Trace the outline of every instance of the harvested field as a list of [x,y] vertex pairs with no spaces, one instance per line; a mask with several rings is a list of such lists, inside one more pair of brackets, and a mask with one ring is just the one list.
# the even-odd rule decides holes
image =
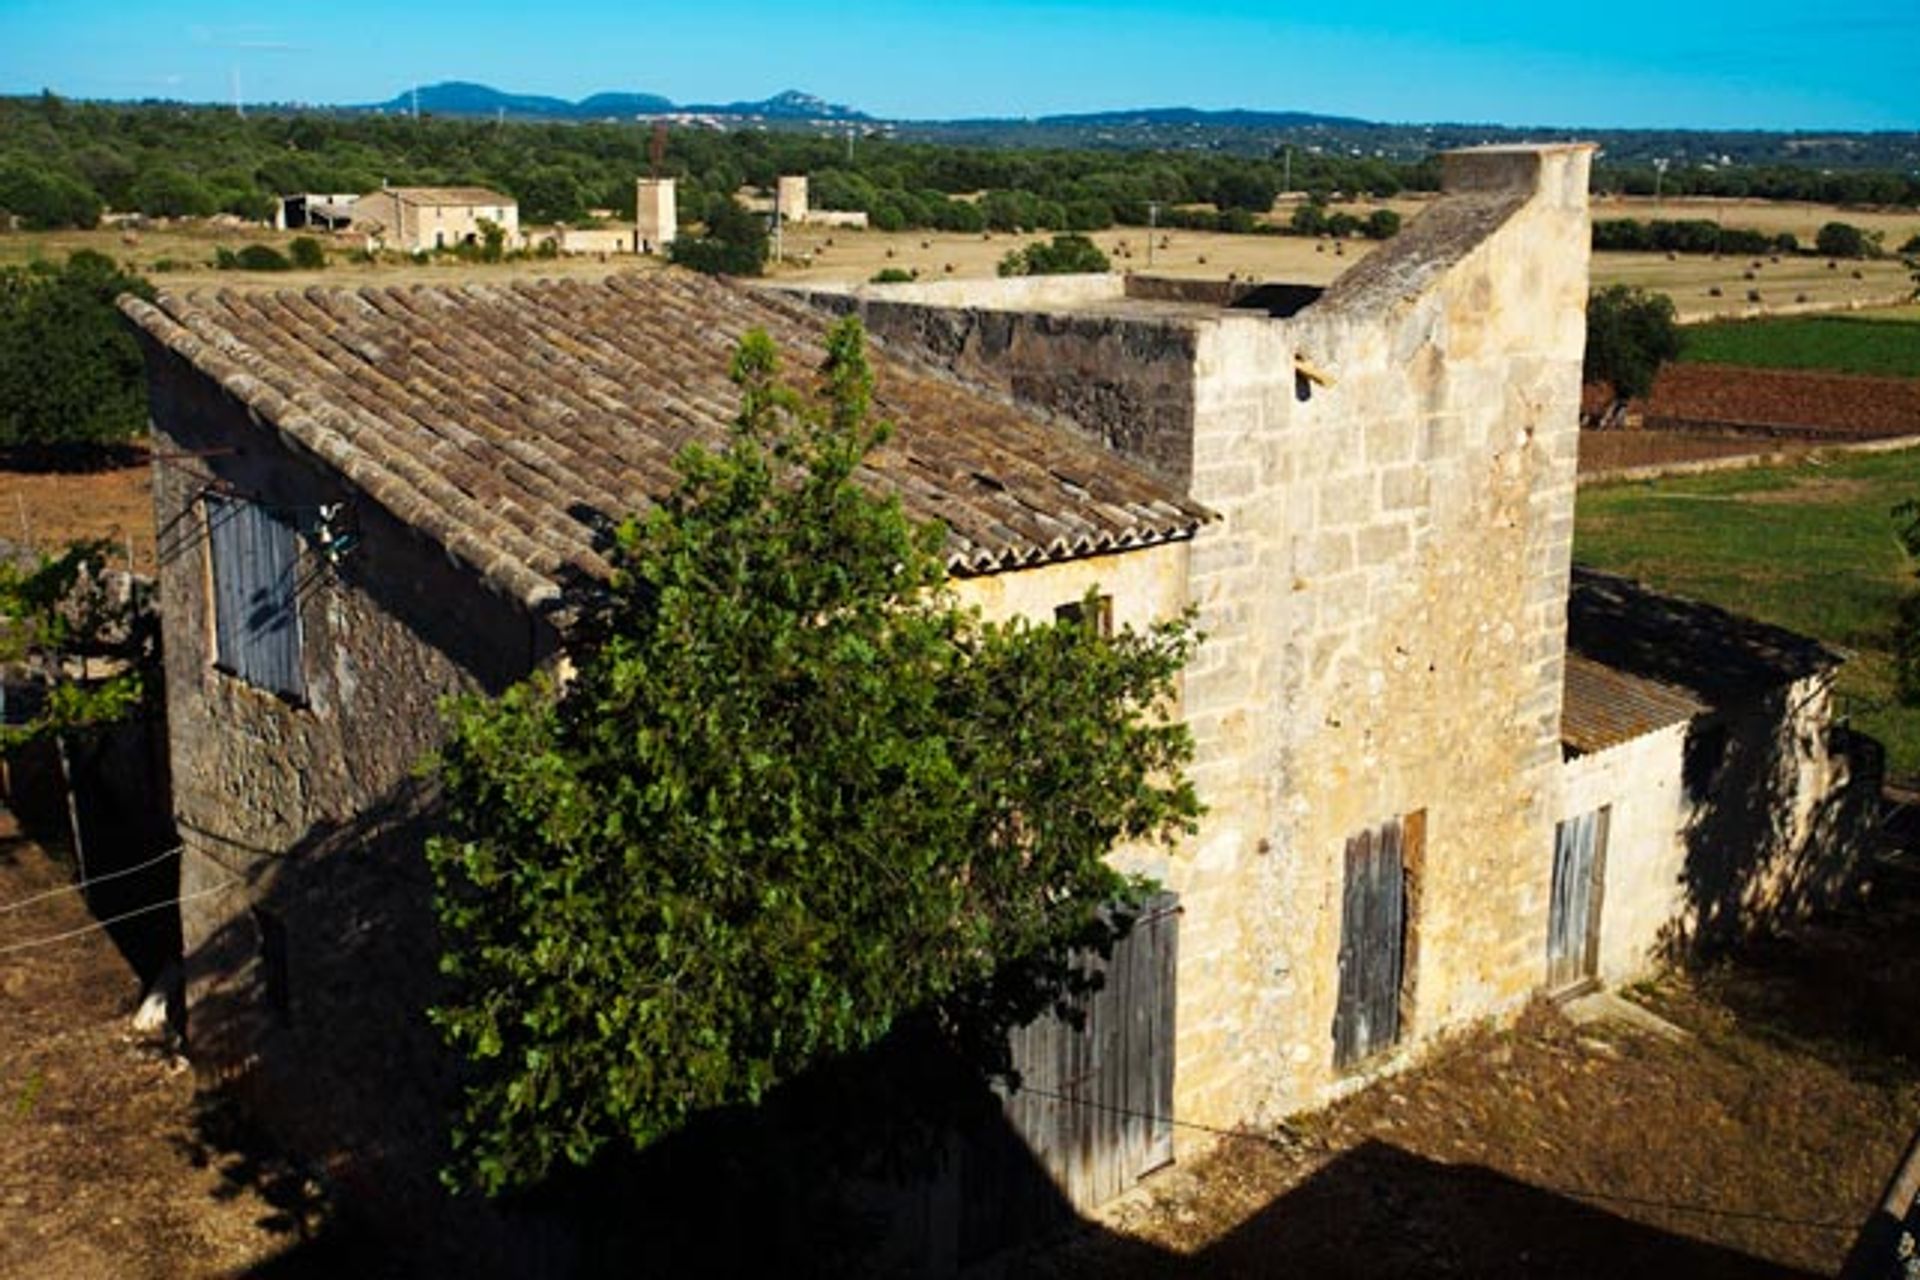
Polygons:
[[[0,234],[0,264],[54,259],[84,247],[129,262],[167,289],[351,287],[413,283],[506,282],[545,277],[598,277],[620,270],[659,270],[658,261],[629,254],[487,264],[448,258],[425,263],[350,263],[345,256],[356,242],[345,236],[326,239],[333,265],[322,271],[273,273],[213,270],[214,251],[264,243],[283,251],[297,233],[181,220],[136,231],[100,230]],[[1762,260],[1754,281],[1745,280],[1749,259],[1609,252],[1592,258],[1595,284],[1633,283],[1671,294],[1683,320],[1884,304],[1910,291],[1907,273],[1896,261],[1853,262],[1835,269],[1813,256]],[[1119,269],[1198,278],[1240,278],[1324,285],[1375,247],[1375,242],[1159,229],[1150,259],[1146,227],[1102,231],[1091,236]],[[1044,238],[1033,234],[974,234],[797,227],[784,232],[784,261],[768,271],[781,279],[863,283],[885,267],[917,271],[922,279],[992,277],[1006,252]],[[1769,230],[1793,229],[1809,242],[1818,225],[1837,218],[1885,233],[1893,245],[1920,229],[1920,212],[1856,211],[1816,205],[1737,201],[1595,201],[1595,217],[1684,218],[1723,215],[1726,225]],[[1431,198],[1407,195],[1332,206],[1363,218],[1376,208],[1390,208],[1411,221]],[[1286,222],[1299,197],[1278,200],[1268,221]],[[1761,292],[1760,304],[1745,300],[1749,288]]]

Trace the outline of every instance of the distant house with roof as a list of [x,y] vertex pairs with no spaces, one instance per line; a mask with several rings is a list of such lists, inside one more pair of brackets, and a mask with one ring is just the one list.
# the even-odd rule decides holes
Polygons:
[[[1830,721],[1823,649],[1570,567],[1588,245],[1587,148],[1573,145],[1450,153],[1443,197],[1323,292],[1102,275],[806,291],[757,290],[674,271],[601,280],[124,299],[150,367],[169,717],[192,1053],[203,1071],[249,1090],[278,1133],[402,1222],[445,1207],[433,1176],[452,1071],[420,1017],[436,959],[420,843],[435,817],[414,766],[439,740],[438,697],[501,688],[565,654],[577,608],[605,576],[608,530],[667,490],[680,447],[723,439],[738,402],[724,370],[741,334],[766,329],[798,367],[818,362],[831,313],[858,313],[875,336],[876,409],[898,428],[861,477],[945,528],[959,595],[991,616],[1050,618],[1097,586],[1121,627],[1195,610],[1206,639],[1180,687],[1206,819],[1178,849],[1115,852],[1171,895],[1112,968],[1117,980],[1083,1021],[1020,1040],[1015,1060],[1051,1090],[1010,1100],[1008,1120],[1066,1201],[1087,1208],[1226,1128],[1305,1109],[1410,1061],[1439,1034],[1551,993],[1639,973],[1668,942],[1809,902],[1841,886],[1860,848],[1872,763]],[[979,1257],[999,1236],[950,1205],[924,1213],[930,1269]]]
[[503,229],[507,247],[517,246],[520,234],[518,204],[512,197],[484,187],[386,187],[361,195],[353,204],[351,229],[365,236],[370,247],[394,249],[409,253],[483,242],[488,222]]

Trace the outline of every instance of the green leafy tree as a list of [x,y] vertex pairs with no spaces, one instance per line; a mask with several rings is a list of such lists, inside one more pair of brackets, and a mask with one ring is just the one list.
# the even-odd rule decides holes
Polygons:
[[1401,229],[1402,221],[1400,214],[1392,209],[1381,208],[1373,211],[1365,221],[1361,229],[1368,238],[1376,240],[1385,240],[1397,235]]
[[1833,220],[1823,225],[1817,233],[1815,244],[1818,253],[1829,258],[1859,258],[1867,256],[1870,243],[1865,233],[1854,225]]
[[1589,384],[1605,383],[1612,390],[1609,405],[1590,426],[1611,426],[1620,423],[1629,400],[1649,394],[1661,366],[1679,355],[1681,342],[1674,305],[1668,296],[1628,285],[1613,285],[1590,294],[1587,310],[1587,330],[1582,377]]
[[219,205],[212,191],[195,176],[171,167],[155,167],[142,172],[135,180],[129,192],[129,198],[138,210],[153,216],[208,216],[218,211]]
[[1009,252],[998,265],[998,275],[1007,276],[1108,272],[1111,268],[1110,261],[1088,237],[1075,233],[1055,235],[1050,241],[1037,243]]
[[759,275],[763,270],[769,253],[768,230],[763,220],[730,197],[717,197],[711,206],[705,221],[704,234],[697,237],[682,235],[673,242],[669,252],[673,262],[707,274],[743,276]]
[[495,699],[452,703],[449,738],[437,760],[452,833],[429,844],[450,994],[432,1017],[472,1070],[449,1179],[493,1192],[534,1182],[561,1162],[586,1163],[606,1146],[643,1148],[706,1108],[753,1101],[815,1063],[873,1045],[904,1019],[927,1016],[960,1043],[992,980],[1082,936],[1103,905],[1144,889],[1106,863],[1116,842],[1170,837],[1191,825],[1199,806],[1183,773],[1191,738],[1169,715],[1174,680],[1195,642],[1186,620],[1108,637],[1090,623],[988,623],[956,605],[946,585],[941,527],[916,523],[861,482],[862,462],[889,432],[868,418],[872,385],[857,321],[833,329],[816,399],[781,384],[772,341],[750,333],[732,361],[743,404],[728,448],[683,452],[677,490],[618,532],[606,602],[589,620],[570,677],[538,675]]
[[101,202],[92,190],[66,175],[20,164],[0,165],[0,229],[4,228],[6,215],[18,217],[25,228],[32,230],[48,230],[68,227],[86,229],[96,226],[101,210]]
[[33,448],[91,447],[124,441],[146,430],[146,383],[139,349],[117,313],[114,300],[127,291],[151,299],[152,286],[99,253],[79,250],[59,269],[44,264],[0,269],[0,447]]
[[1324,203],[1316,200],[1310,200],[1296,207],[1289,220],[1289,229],[1295,234],[1307,236],[1318,236],[1327,232],[1328,217]]

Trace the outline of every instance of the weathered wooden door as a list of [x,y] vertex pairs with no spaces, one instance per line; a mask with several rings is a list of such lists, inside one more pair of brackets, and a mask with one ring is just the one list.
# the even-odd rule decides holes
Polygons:
[[1400,1032],[1400,1001],[1406,949],[1406,892],[1402,824],[1397,820],[1349,839],[1346,849],[1338,1002],[1334,1025],[1335,1063],[1340,1069],[1353,1065],[1396,1043]]
[[1023,1086],[1004,1097],[1005,1142],[975,1141],[965,1155],[961,1259],[974,1261],[1055,1224],[1059,1214],[1092,1209],[1124,1192],[1147,1173],[1172,1161],[1175,1005],[1179,910],[1176,895],[1164,892],[1148,902],[1129,933],[1104,962],[1088,958],[1104,975],[1102,988],[1079,1001],[1078,1020],[1049,1014],[1012,1032],[1010,1049]]
[[1559,823],[1556,829],[1549,922],[1547,989],[1554,992],[1579,985],[1597,973],[1598,929],[1602,892],[1609,809],[1605,807]]

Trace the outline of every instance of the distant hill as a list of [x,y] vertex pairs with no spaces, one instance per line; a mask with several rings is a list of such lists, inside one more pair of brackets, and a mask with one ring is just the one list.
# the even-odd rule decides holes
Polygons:
[[[718,127],[812,128],[850,123],[905,141],[1000,147],[1190,151],[1271,157],[1290,149],[1338,156],[1412,162],[1441,150],[1470,145],[1579,138],[1600,143],[1605,164],[1646,167],[1657,161],[1679,167],[1719,168],[1776,165],[1837,170],[1877,169],[1909,171],[1920,167],[1920,132],[1784,132],[1745,130],[1613,129],[1557,126],[1525,128],[1473,123],[1390,123],[1300,111],[1148,107],[1039,116],[932,120],[888,120],[793,89],[760,100],[678,104],[661,95],[629,91],[599,92],[576,102],[549,96],[510,93],[472,82],[450,81],[418,88],[418,111],[438,115],[560,122],[615,121],[674,114],[698,117]],[[407,113],[415,109],[415,90],[383,102],[344,110]]]
[[383,103],[368,104],[355,109],[388,113],[418,112],[447,116],[505,116],[517,119],[578,121],[677,113],[761,118],[786,121],[870,121],[870,115],[793,89],[762,100],[712,104],[677,104],[663,96],[641,92],[615,91],[597,93],[575,102],[555,97],[510,93],[472,82],[447,81],[408,90]]
[[1296,111],[1270,111],[1250,109],[1205,110],[1187,107],[1163,107],[1052,115],[1038,117],[1037,124],[1066,127],[1113,127],[1175,125],[1194,125],[1230,128],[1294,129],[1317,127],[1364,128],[1374,123],[1356,118],[1332,116]]
[[871,121],[874,117],[843,105],[829,103],[819,97],[794,90],[788,90],[767,99],[751,102],[736,102],[720,105],[693,105],[679,109],[690,112],[720,115],[748,115],[781,120],[822,120]]

